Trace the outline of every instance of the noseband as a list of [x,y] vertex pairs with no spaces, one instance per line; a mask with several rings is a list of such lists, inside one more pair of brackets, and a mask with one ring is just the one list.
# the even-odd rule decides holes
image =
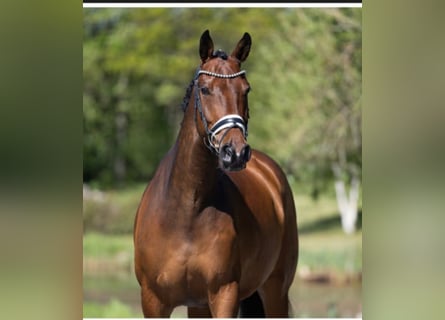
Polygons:
[[[204,143],[215,155],[219,155],[219,151],[218,147],[230,129],[235,128],[240,128],[246,140],[248,134],[247,125],[241,116],[234,114],[227,115],[221,118],[210,128],[208,127],[208,123],[203,112],[202,107],[198,84],[198,79],[201,74],[203,74],[218,78],[231,79],[242,75],[247,72],[244,70],[231,74],[220,74],[204,70],[198,68],[195,74],[194,79],[195,105],[195,123],[197,122],[196,115],[196,110],[198,110],[207,136],[204,139]],[[224,130],[226,130],[220,139],[217,145],[215,145],[216,135]]]

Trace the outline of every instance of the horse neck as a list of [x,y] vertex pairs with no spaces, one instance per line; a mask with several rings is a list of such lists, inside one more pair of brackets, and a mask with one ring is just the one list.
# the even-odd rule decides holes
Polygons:
[[185,112],[184,119],[176,141],[171,173],[169,181],[169,189],[175,199],[178,199],[178,204],[183,209],[190,209],[195,212],[201,208],[209,198],[215,186],[217,175],[217,159],[206,147],[202,138],[197,132],[194,112],[195,112],[193,104],[190,104]]

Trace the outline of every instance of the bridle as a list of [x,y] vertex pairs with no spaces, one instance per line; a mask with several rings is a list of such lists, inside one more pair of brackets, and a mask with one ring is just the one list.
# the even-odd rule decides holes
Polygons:
[[[232,79],[245,74],[246,70],[231,74],[219,74],[205,70],[201,70],[199,66],[194,77],[195,106],[195,122],[197,125],[197,120],[196,111],[198,111],[206,133],[206,137],[204,137],[204,145],[211,150],[215,155],[219,155],[219,146],[230,129],[235,128],[240,128],[246,140],[248,133],[247,124],[242,117],[236,114],[230,114],[221,118],[209,129],[207,120],[203,112],[202,107],[198,84],[198,79],[201,74],[208,75],[214,77],[228,79]],[[226,129],[219,141],[215,144],[217,134]]]

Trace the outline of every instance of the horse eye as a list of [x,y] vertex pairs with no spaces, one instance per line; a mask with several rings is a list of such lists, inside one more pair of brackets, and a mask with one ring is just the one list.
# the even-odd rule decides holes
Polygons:
[[251,91],[251,87],[250,86],[246,89],[245,94],[246,95]]
[[202,93],[202,94],[206,95],[210,95],[210,91],[208,87],[201,87],[200,89]]

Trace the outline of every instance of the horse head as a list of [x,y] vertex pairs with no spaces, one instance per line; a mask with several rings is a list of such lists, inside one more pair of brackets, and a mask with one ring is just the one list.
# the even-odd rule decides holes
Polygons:
[[251,88],[246,78],[245,71],[240,69],[241,63],[245,61],[249,54],[251,46],[251,36],[246,32],[230,55],[220,50],[214,51],[214,44],[207,29],[200,38],[199,52],[201,60],[201,64],[195,75],[194,82],[195,112],[196,123],[199,134],[204,138],[204,142],[208,147],[219,159],[219,165],[223,170],[234,171],[244,169],[251,156],[251,150],[247,142],[247,127],[249,115],[247,96]]

